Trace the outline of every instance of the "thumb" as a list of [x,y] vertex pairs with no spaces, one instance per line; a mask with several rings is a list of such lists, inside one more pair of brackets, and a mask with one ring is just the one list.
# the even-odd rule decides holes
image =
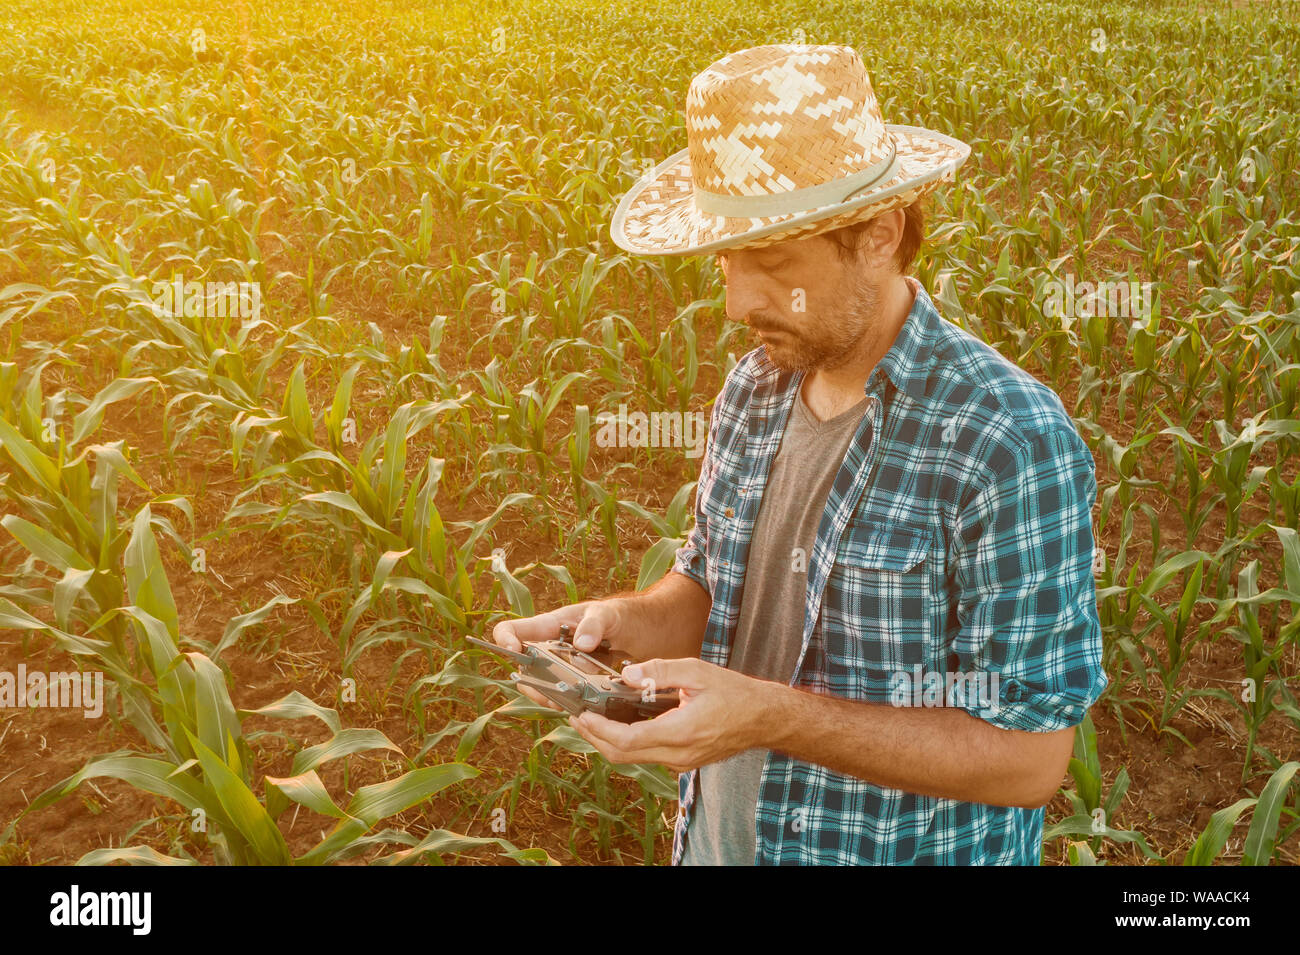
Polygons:
[[589,652],[595,650],[603,639],[609,639],[615,630],[616,616],[613,608],[602,605],[603,602],[596,602],[589,606],[575,628],[573,642],[578,649]]
[[706,683],[708,666],[696,658],[664,659],[657,658],[626,666],[621,674],[625,682],[634,687],[644,688],[648,686],[655,689],[681,688],[686,689],[703,689]]

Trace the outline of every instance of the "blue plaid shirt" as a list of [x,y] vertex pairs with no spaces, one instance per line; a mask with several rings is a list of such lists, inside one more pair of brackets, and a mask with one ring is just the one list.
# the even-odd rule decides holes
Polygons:
[[[1078,725],[1106,686],[1093,571],[1095,463],[1058,395],[995,350],[941,317],[920,282],[908,276],[916,300],[896,340],[866,381],[867,409],[832,486],[808,567],[802,646],[791,685],[848,699],[888,703],[906,678],[923,684],[923,674],[982,674],[997,696],[950,696],[946,702],[1002,728],[1046,733]],[[893,790],[773,751],[765,761],[756,811],[756,864],[1039,864],[1044,811],[972,803]],[[697,581],[713,597],[701,658],[726,667],[737,627],[750,541],[769,472],[804,374],[779,372],[761,347],[745,355],[728,376],[715,403],[697,489],[694,527],[675,557],[674,570]],[[679,777],[680,808],[673,843],[672,864],[680,864],[698,791],[697,771]]]

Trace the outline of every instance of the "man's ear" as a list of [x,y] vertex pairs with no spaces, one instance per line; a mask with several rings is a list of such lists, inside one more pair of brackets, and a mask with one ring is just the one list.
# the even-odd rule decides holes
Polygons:
[[870,267],[878,269],[887,269],[892,267],[897,249],[902,240],[907,216],[900,207],[881,214],[870,220],[859,245],[859,255]]

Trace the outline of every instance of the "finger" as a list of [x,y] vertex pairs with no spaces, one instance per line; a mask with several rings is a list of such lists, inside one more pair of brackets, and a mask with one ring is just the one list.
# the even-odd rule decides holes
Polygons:
[[570,717],[570,725],[611,763],[626,765],[644,763],[658,763],[669,767],[678,772],[691,767],[696,761],[690,747],[670,742],[666,745],[655,745],[643,739],[621,743],[614,742],[613,738],[621,736],[616,727],[623,725],[591,713],[586,713],[578,717]]
[[574,717],[577,728],[585,733],[590,741],[598,741],[605,747],[621,749],[630,743],[626,731],[629,725],[610,720],[598,714],[588,711]]
[[616,616],[612,607],[600,600],[589,604],[575,627],[574,644],[578,649],[589,652],[595,650],[603,639],[610,638],[613,633]]
[[551,700],[547,698],[534,689],[524,686],[516,684],[515,689],[522,694],[534,702],[551,709],[559,710],[560,708]]
[[530,617],[501,621],[493,628],[493,640],[499,645],[516,652],[522,651],[522,642],[534,642],[557,639],[559,635],[559,628],[563,624],[574,626],[581,620],[586,608],[587,603],[580,603]]
[[673,750],[689,744],[695,737],[695,717],[680,708],[676,708],[651,719],[628,724],[612,720],[593,712],[584,713],[578,719],[594,740],[599,740],[602,745],[625,754],[642,754],[651,751]]
[[590,713],[585,713],[578,715],[570,715],[568,722],[592,747],[609,761],[615,763],[626,763],[630,761],[625,753],[605,736],[594,729],[591,721],[594,715]]
[[558,635],[558,623],[553,620],[553,614],[543,614],[532,617],[501,621],[493,628],[493,639],[497,644],[515,652],[521,652],[523,643],[551,639]]
[[666,659],[656,658],[625,667],[621,674],[625,682],[634,687],[654,690],[674,688],[696,690],[705,688],[710,672],[710,666],[697,658]]
[[515,625],[520,621],[502,621],[494,626],[492,634],[493,642],[502,647],[513,652],[520,652],[522,648],[522,643]]

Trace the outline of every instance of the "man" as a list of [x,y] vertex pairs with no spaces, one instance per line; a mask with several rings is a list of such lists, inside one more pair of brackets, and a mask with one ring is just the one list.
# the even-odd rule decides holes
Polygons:
[[602,638],[648,662],[623,671],[633,685],[680,689],[682,704],[653,720],[625,726],[588,713],[570,723],[613,763],[659,762],[683,773],[673,863],[1035,864],[1040,860],[1043,811],[1066,771],[1075,726],[1106,686],[1092,572],[1095,465],[1058,396],[990,348],[940,317],[922,285],[906,273],[921,241],[921,199],[952,175],[970,148],[937,132],[884,124],[860,57],[846,47],[779,45],[725,56],[694,79],[687,96],[688,149],[664,162],[621,201],[611,231],[619,246],[643,254],[717,254],[726,283],[727,315],[754,328],[763,345],[737,362],[715,403],[697,490],[695,525],[668,575],[649,589],[497,625],[494,636],[501,645],[556,637],[560,623],[575,624],[577,646],[590,649]]

